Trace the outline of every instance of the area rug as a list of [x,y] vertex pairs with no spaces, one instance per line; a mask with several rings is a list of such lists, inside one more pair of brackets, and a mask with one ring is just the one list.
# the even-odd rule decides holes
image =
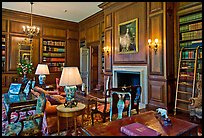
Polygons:
[[[5,129],[8,124],[8,122],[6,119],[5,121],[6,117],[6,113],[5,108],[3,102],[3,95],[2,98],[2,136],[5,136]],[[84,117],[84,121],[83,125],[86,126],[91,126],[91,116],[89,115],[85,115]],[[94,118],[94,122],[95,124],[99,124],[102,123],[102,119],[100,115],[98,114],[96,114]],[[62,131],[60,132],[60,136],[74,135],[74,128],[71,128],[70,132],[68,134],[67,131]],[[16,112],[12,112],[11,117],[11,123],[13,123],[17,118],[17,114]],[[48,136],[48,135],[45,130],[46,125],[44,125],[45,124],[47,123],[43,123],[43,127],[42,129],[43,135],[44,136]],[[20,118],[19,119],[25,118],[26,114],[25,112],[21,112],[20,114]],[[199,129],[198,132],[198,136],[202,136],[202,130]],[[27,113],[31,114],[34,114],[35,112],[36,111],[32,110]],[[58,133],[52,133],[54,134],[50,134],[50,136],[58,136]],[[118,117],[115,115],[113,115],[113,120],[114,120]],[[78,136],[82,135],[81,134],[79,130],[78,132]],[[123,115],[123,116],[127,116],[125,111]],[[109,121],[109,117],[108,118],[107,116],[106,121]],[[137,113],[133,111],[132,114],[136,114]],[[80,119],[80,117],[78,121],[82,121]],[[45,119],[44,120],[45,122]]]

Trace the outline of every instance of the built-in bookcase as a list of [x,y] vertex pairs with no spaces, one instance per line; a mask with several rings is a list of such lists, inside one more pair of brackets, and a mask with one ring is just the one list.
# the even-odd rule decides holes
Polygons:
[[2,72],[5,72],[6,56],[6,35],[3,35],[2,33]]
[[50,72],[57,72],[62,71],[62,67],[64,66],[65,62],[65,48],[66,42],[62,40],[55,40],[47,39],[43,39],[43,54],[42,58],[44,64],[45,63],[48,65]]
[[[195,48],[199,46],[198,54],[197,69],[197,75],[196,80],[198,80],[202,79],[202,11],[197,11],[199,12],[193,12],[189,14],[179,16],[179,40],[180,50],[183,46],[183,48]],[[186,59],[195,57],[195,50],[189,51],[190,50],[183,52],[183,53],[182,57]]]
[[192,12],[187,14],[183,14],[179,16],[179,62],[178,69],[177,84],[175,101],[175,105],[174,114],[176,114],[176,110],[179,109],[179,110],[188,111],[188,105],[190,104],[189,99],[189,98],[198,96],[195,90],[196,88],[196,83],[198,80],[202,80],[202,11],[198,11],[196,12]]

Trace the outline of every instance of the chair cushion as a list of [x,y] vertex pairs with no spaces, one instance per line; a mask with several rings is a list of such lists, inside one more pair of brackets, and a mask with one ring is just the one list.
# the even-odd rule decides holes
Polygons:
[[[21,136],[28,136],[35,135],[41,131],[38,129],[37,122],[36,124],[34,120],[29,120],[31,121],[24,121],[24,126],[23,130],[20,135]],[[10,125],[9,123],[6,129],[6,136],[15,136],[19,134],[21,127],[21,123],[19,122],[15,123],[11,123]]]

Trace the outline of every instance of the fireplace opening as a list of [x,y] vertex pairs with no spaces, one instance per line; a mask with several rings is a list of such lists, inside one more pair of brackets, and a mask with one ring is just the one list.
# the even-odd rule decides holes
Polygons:
[[133,85],[140,85],[140,73],[138,72],[133,73],[125,72],[117,72],[117,77],[118,87],[128,86]]

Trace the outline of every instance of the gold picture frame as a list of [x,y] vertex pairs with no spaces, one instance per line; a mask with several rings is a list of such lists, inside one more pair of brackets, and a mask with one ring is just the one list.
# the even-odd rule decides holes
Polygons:
[[135,19],[125,22],[119,24],[118,26],[119,46],[119,53],[122,54],[136,53],[139,52],[138,39],[138,18],[135,18]]

